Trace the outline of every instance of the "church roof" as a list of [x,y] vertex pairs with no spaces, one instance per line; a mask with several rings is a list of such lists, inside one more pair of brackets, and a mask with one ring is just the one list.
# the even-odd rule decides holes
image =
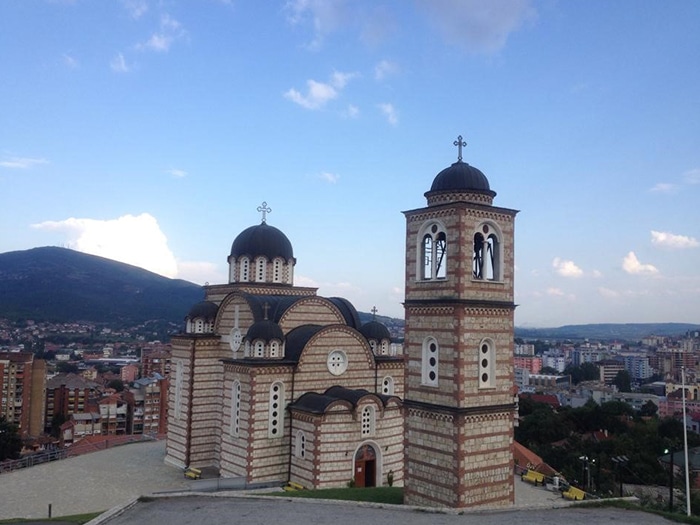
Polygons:
[[214,303],[210,301],[201,301],[193,306],[190,310],[187,316],[189,319],[202,318],[207,320],[211,320],[215,319],[218,311],[218,306]]
[[370,392],[364,389],[350,389],[337,385],[327,389],[323,394],[315,392],[308,392],[300,396],[298,400],[290,405],[290,408],[314,414],[324,414],[332,404],[340,402],[350,407],[355,408],[361,400],[367,396],[371,396],[379,399],[384,407],[387,405],[390,399],[399,399],[394,396],[389,396]]
[[293,258],[293,251],[291,243],[284,233],[278,229],[269,225],[263,221],[261,224],[249,227],[239,234],[233,242],[230,255],[236,258],[242,256],[247,256],[252,259],[258,256],[264,256],[269,260],[279,257],[288,260]]
[[287,333],[285,347],[285,359],[297,362],[303,350],[310,339],[317,333],[324,328],[323,326],[310,324],[308,325],[303,325],[293,329]]
[[245,336],[245,340],[252,341],[260,339],[268,342],[271,340],[276,339],[280,341],[284,341],[284,333],[277,323],[266,319],[265,320],[259,321],[250,326]]
[[464,191],[480,193],[484,193],[493,196],[497,194],[491,190],[487,177],[480,170],[458,159],[458,162],[454,163],[440,172],[435,178],[431,187],[430,192],[443,191]]
[[391,339],[390,333],[387,327],[383,324],[377,321],[370,321],[361,326],[358,330],[369,340],[371,339],[375,340],[380,341],[384,339]]
[[346,299],[338,297],[332,297],[327,299],[334,304],[340,311],[344,318],[347,325],[353,328],[357,329],[362,325],[357,311],[350,301]]

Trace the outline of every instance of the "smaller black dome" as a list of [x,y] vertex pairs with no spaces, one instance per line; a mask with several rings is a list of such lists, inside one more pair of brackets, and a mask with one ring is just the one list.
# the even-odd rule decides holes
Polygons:
[[373,339],[379,341],[386,339],[391,339],[390,333],[387,327],[383,324],[379,322],[375,321],[370,321],[361,326],[359,330],[368,340]]
[[218,306],[214,303],[210,301],[203,301],[194,305],[190,310],[187,317],[191,319],[200,318],[207,320],[215,320],[218,310]]
[[247,228],[237,236],[233,242],[230,255],[236,257],[246,255],[252,258],[259,256],[266,256],[270,261],[276,257],[281,257],[288,260],[293,258],[293,251],[291,243],[284,233],[278,229],[263,222],[261,224]]
[[260,339],[264,340],[266,342],[276,339],[280,341],[284,341],[284,333],[277,323],[269,320],[264,320],[254,323],[248,330],[245,337],[246,341],[252,341]]
[[490,186],[487,178],[480,170],[460,160],[449,167],[441,171],[435,178],[432,184],[430,191],[469,191],[496,195],[490,190]]

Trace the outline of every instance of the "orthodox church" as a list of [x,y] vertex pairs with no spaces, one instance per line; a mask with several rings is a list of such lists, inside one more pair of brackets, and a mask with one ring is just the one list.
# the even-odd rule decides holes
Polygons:
[[405,336],[403,347],[392,343],[388,329],[375,320],[362,324],[354,306],[344,298],[319,296],[315,288],[294,286],[295,258],[291,242],[282,231],[267,223],[268,206],[262,203],[262,222],[243,230],[234,240],[228,258],[228,284],[205,285],[205,300],[193,306],[186,318],[184,332],[172,338],[172,364],[166,462],[181,467],[215,467],[222,477],[244,478],[248,484],[295,482],[307,488],[402,485],[406,504],[449,507],[504,506],[513,504],[513,422],[515,407],[513,394],[514,232],[515,210],[492,206],[495,195],[484,173],[462,161],[463,137],[459,136],[457,162],[438,173],[426,195],[427,207],[406,211]]

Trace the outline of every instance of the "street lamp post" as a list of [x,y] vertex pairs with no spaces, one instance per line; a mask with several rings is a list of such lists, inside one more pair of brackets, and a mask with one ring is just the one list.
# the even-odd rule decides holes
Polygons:
[[670,447],[664,451],[670,455],[670,465],[669,486],[669,512],[673,512],[673,496],[674,474],[674,464],[673,449],[674,448]]

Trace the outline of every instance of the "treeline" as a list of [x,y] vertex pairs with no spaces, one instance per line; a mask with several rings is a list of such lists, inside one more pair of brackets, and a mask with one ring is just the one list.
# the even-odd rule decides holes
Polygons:
[[[613,401],[599,405],[592,400],[580,408],[562,407],[556,410],[546,404],[534,402],[529,397],[522,397],[519,406],[520,423],[515,432],[516,440],[542,457],[545,462],[558,471],[570,482],[586,488],[603,496],[616,494],[621,475],[623,483],[657,485],[668,485],[668,472],[659,461],[665,450],[673,446],[677,450],[683,445],[683,424],[674,418],[659,419],[656,415],[656,406],[649,401],[638,414],[625,402]],[[700,446],[700,436],[689,432],[688,439],[689,447]],[[623,464],[612,460],[624,455],[628,461]]]

